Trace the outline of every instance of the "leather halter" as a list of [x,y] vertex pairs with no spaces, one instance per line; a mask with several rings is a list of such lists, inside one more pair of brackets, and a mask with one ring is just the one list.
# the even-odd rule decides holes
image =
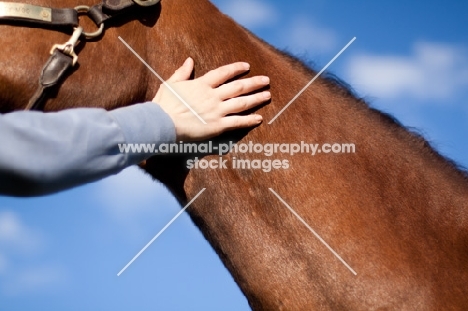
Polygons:
[[[67,72],[71,68],[76,64],[78,57],[74,51],[74,48],[80,40],[90,40],[101,36],[105,27],[104,23],[116,16],[127,12],[133,7],[143,7],[157,5],[161,0],[102,0],[102,3],[90,7],[82,5],[74,8],[53,8],[31,5],[22,3],[0,2],[0,23],[3,21],[25,23],[44,28],[74,29],[73,33],[69,40],[63,44],[55,44],[50,51],[51,56],[43,67],[39,81],[39,85],[35,93],[31,98],[26,106],[25,110],[41,110],[50,90],[55,86],[63,82]],[[82,27],[79,26],[78,14],[86,14],[97,26],[98,30],[92,33],[84,32]]]

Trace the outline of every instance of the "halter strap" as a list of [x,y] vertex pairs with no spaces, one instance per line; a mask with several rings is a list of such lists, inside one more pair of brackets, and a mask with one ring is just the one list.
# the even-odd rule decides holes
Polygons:
[[[39,81],[39,85],[35,93],[31,98],[25,110],[37,110],[41,109],[50,89],[59,84],[64,80],[69,69],[73,67],[77,61],[78,57],[74,52],[74,48],[80,39],[92,39],[102,35],[104,28],[104,22],[109,20],[116,16],[128,11],[132,7],[139,7],[153,6],[159,3],[161,0],[102,0],[102,3],[90,7],[82,5],[74,8],[52,8],[20,3],[4,2],[0,1],[0,21],[28,23],[43,28],[73,28],[74,32],[70,40],[63,44],[55,44],[50,51],[51,56],[43,67]],[[97,31],[90,33],[84,32],[82,27],[79,27],[78,14],[87,14],[98,27]]]

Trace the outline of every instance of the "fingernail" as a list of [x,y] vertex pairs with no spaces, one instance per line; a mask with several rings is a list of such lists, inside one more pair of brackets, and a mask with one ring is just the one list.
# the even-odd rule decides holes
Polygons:
[[270,78],[268,77],[262,77],[262,82],[266,84],[270,83]]
[[250,68],[250,64],[248,63],[243,63],[243,68],[244,66],[245,70],[249,70]]
[[184,65],[188,64],[188,63],[191,59],[191,57],[189,57],[185,60]]
[[266,99],[270,99],[271,97],[271,93],[267,91],[263,93],[263,97]]
[[263,120],[262,116],[258,115],[255,116],[255,120],[258,124],[259,123]]

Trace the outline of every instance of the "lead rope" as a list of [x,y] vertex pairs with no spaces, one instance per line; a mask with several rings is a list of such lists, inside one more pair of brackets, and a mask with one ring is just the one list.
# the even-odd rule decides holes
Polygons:
[[[95,23],[99,27],[96,31],[91,33],[85,32],[81,26],[75,27],[71,38],[64,44],[55,44],[50,51],[51,55],[42,69],[38,87],[26,106],[25,110],[42,110],[44,103],[48,97],[48,93],[65,79],[68,71],[75,66],[78,59],[74,49],[82,37],[86,40],[93,39],[102,35],[104,28],[104,22],[119,14],[134,5],[145,7],[156,5],[161,0],[119,0],[112,2],[108,0],[104,0],[101,4],[95,5],[91,7],[83,5],[75,7],[73,10],[75,14],[67,14],[71,16],[67,21],[67,25],[77,24],[77,14],[87,14]],[[57,16],[57,9],[52,9],[41,7],[12,3],[0,2],[0,18],[7,19],[29,21],[35,22],[40,24],[59,25],[53,18],[54,12]],[[26,6],[30,9],[32,16],[14,15],[2,14],[2,8],[16,8]],[[103,12],[105,8],[110,9],[107,13]]]
[[[86,39],[92,39],[100,36],[104,29],[104,23],[101,22],[98,29],[94,32],[91,33],[85,32],[81,26],[75,27],[72,35],[66,43],[62,44],[54,44],[50,52],[51,55],[42,70],[39,80],[39,85],[34,94],[30,99],[25,109],[26,110],[41,110],[43,104],[47,98],[48,92],[55,86],[60,84],[64,79],[69,69],[73,68],[77,62],[78,57],[74,50],[79,41],[82,36]],[[79,14],[88,14],[90,10],[89,6],[82,5],[74,8],[75,11]]]
[[46,97],[49,90],[61,82],[69,69],[75,65],[78,59],[74,49],[78,42],[80,37],[83,33],[83,28],[79,27],[75,28],[72,36],[67,42],[61,45],[55,43],[50,52],[51,55],[42,70],[39,80],[39,85],[35,93],[31,98],[26,106],[25,110],[37,110],[41,108],[41,105]]

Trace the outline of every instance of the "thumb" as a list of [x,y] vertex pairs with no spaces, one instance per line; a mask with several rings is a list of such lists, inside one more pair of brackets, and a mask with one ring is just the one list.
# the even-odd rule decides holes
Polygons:
[[193,59],[189,57],[190,58],[187,58],[183,65],[178,69],[175,72],[167,81],[167,82],[172,83],[176,82],[185,81],[189,79],[194,67],[194,63]]

